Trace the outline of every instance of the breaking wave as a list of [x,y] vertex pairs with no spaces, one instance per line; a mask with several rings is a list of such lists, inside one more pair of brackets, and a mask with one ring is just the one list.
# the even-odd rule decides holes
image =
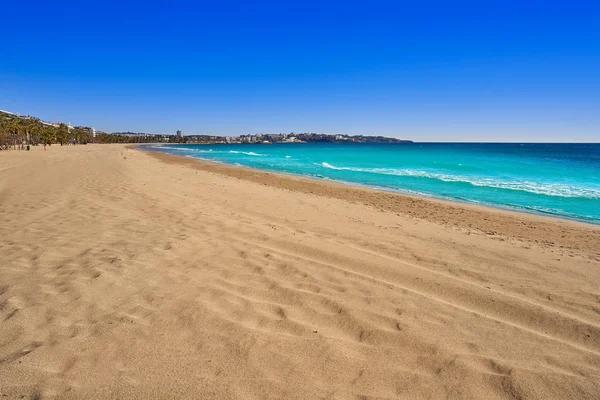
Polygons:
[[266,156],[265,154],[261,154],[253,152],[248,152],[240,151],[230,150],[229,153],[238,154],[243,154],[253,156]]
[[376,168],[340,167],[324,162],[320,164],[316,164],[328,169],[387,175],[425,178],[438,180],[446,182],[452,182],[465,183],[480,187],[486,187],[526,192],[550,196],[574,198],[600,199],[600,189],[581,187],[558,183],[545,183],[529,181],[513,181],[493,178],[470,176],[446,174],[414,169]]

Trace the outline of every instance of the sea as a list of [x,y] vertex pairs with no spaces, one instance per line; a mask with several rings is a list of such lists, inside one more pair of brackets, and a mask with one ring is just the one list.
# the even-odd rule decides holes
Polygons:
[[347,183],[394,191],[549,215],[600,224],[600,144],[482,143],[320,143],[230,144],[212,144],[145,145],[147,149],[205,160]]

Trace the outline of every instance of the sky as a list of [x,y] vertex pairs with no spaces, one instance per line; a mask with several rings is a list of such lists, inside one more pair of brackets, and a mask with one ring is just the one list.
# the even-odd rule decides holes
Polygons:
[[600,142],[600,6],[591,1],[504,1],[450,2],[308,1],[118,2],[112,0],[101,2],[4,2],[0,50],[0,109],[37,116],[42,119],[95,127],[108,132],[123,131],[165,133],[235,135],[253,133],[306,132],[384,135],[420,141],[459,141]]

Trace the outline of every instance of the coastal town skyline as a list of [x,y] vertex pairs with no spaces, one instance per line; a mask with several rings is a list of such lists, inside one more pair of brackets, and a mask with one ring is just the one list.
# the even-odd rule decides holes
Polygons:
[[186,134],[181,130],[177,130],[174,134],[133,132],[114,132],[108,133],[89,126],[73,126],[70,122],[52,121],[46,121],[31,115],[24,115],[0,109],[0,130],[3,134],[0,138],[0,149],[5,148],[29,145],[46,144],[56,142],[63,144],[110,143],[178,143],[201,144],[256,144],[289,143],[324,142],[367,143],[393,143],[412,142],[409,140],[373,135],[324,134],[308,132],[274,133],[276,134],[265,133],[243,134],[235,136],[225,136],[210,134]]
[[[456,142],[461,143],[461,141],[414,140],[406,136],[392,135],[387,136],[373,133],[362,134],[334,133],[299,132],[264,132],[244,133],[225,135],[208,132],[199,133],[195,132],[186,134],[183,130],[179,129],[173,132],[143,132],[123,131],[107,132],[84,124],[75,126],[69,122],[42,120],[29,114],[22,114],[0,109],[0,115],[12,117],[23,120],[37,119],[43,125],[56,127],[63,124],[70,130],[77,128],[83,129],[92,138],[104,136],[103,142],[120,142],[128,140],[138,143],[145,142],[180,143],[210,143],[214,144],[223,143],[229,144],[244,143],[254,144],[279,142],[290,143],[299,143],[307,141],[344,142],[377,142],[381,143],[392,142],[420,142],[424,143],[431,142]],[[542,140],[538,141],[534,140],[524,141],[480,140],[472,142],[483,143],[539,143],[561,143],[561,141]],[[582,143],[593,143],[597,141],[593,139],[589,141],[582,141]],[[109,136],[119,136],[119,139],[110,139]]]

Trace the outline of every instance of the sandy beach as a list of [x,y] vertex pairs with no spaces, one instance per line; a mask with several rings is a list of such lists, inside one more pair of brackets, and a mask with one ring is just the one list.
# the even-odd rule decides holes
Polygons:
[[0,152],[0,399],[113,399],[323,399],[589,399],[600,398],[600,227],[577,222],[416,197],[193,160],[118,145],[52,146],[46,150]]

